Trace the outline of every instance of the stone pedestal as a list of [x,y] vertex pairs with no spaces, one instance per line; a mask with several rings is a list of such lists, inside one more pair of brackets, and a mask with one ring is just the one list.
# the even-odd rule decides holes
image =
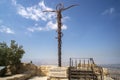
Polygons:
[[68,77],[68,68],[66,67],[58,67],[50,69],[49,74],[49,80],[69,80],[67,79]]

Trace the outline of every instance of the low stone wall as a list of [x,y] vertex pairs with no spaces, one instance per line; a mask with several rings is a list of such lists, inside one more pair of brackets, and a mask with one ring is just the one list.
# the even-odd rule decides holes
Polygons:
[[[53,77],[56,75],[52,76],[53,72],[51,74],[51,70],[52,70],[56,69],[55,70],[59,69],[59,67],[52,65],[40,65],[42,66],[38,66],[38,68],[37,72],[38,70],[37,75],[40,76],[47,76],[47,79],[50,80],[59,80],[57,79],[62,80],[68,80],[67,77],[67,73],[68,67],[60,67],[65,70],[66,70],[66,77],[62,78],[64,77],[59,78]],[[58,72],[55,72],[56,74],[57,77]],[[62,74],[61,72],[60,74]]]
[[35,64],[27,63],[22,63],[19,67],[19,69],[17,71],[18,74],[6,77],[1,77],[0,80],[25,80],[30,78],[36,75],[37,71],[37,66],[33,65]]
[[[23,63],[20,67],[20,69],[18,71],[19,74],[13,75],[14,76],[0,78],[0,80],[25,80],[30,78],[34,76],[46,76],[51,80],[58,80],[55,78],[50,78],[49,74],[51,69],[59,68],[57,66],[51,65],[44,65],[38,66],[38,67],[33,64],[27,63]],[[103,68],[103,75],[106,76],[108,75],[108,70],[105,68]],[[69,80],[67,79],[59,79],[62,80]],[[68,67],[67,67],[63,67],[66,68],[67,71]],[[106,78],[105,76],[104,78]],[[112,80],[111,78],[110,80]]]
[[58,66],[48,65],[40,65],[42,66],[38,66],[37,75],[40,76],[49,76],[49,73],[50,69],[57,67]]
[[17,71],[18,74],[29,72],[33,72],[31,73],[36,75],[37,71],[37,66],[33,64],[29,63],[22,63],[20,66],[20,67]]

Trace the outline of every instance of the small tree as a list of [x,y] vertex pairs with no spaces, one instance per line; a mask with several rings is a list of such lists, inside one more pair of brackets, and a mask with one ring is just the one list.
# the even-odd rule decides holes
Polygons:
[[20,63],[21,63],[21,59],[23,55],[25,52],[22,46],[17,46],[19,45],[15,43],[16,41],[15,40],[11,40],[11,43],[9,47],[8,46],[5,42],[1,43],[0,44],[0,66],[14,65],[16,65]]
[[15,65],[21,63],[21,59],[23,55],[25,52],[22,48],[24,47],[22,46],[17,46],[19,45],[14,43],[16,42],[13,40],[11,40],[10,51],[10,55],[12,56],[9,56],[11,61],[10,65],[11,63]]
[[2,43],[0,43],[0,66],[4,66],[8,65],[7,53],[8,47],[6,43],[4,42]]

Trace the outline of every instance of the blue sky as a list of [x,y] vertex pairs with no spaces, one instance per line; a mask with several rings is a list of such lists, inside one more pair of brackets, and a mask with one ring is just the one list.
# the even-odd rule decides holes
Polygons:
[[79,4],[79,6],[77,6],[65,11],[62,13],[63,17],[62,20],[63,24],[62,28],[64,35],[62,39],[62,60],[63,64],[68,62],[70,57],[85,58],[93,57],[94,58],[96,63],[101,64],[113,64],[120,63],[120,10],[120,0],[0,0],[0,42],[6,41],[9,45],[11,39],[12,40],[16,40],[17,44],[23,45],[26,52],[24,56],[23,57],[22,61],[28,62],[33,61],[33,63],[48,64],[57,64],[57,41],[55,38],[57,35],[56,31],[57,27],[56,22],[56,14],[54,13],[44,13],[41,11],[48,10],[54,10],[56,5],[59,3],[64,3],[65,7],[69,6],[73,4]]

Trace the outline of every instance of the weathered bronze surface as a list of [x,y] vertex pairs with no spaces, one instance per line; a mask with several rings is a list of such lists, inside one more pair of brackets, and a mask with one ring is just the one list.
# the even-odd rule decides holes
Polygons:
[[61,39],[63,35],[62,30],[62,21],[61,23],[62,16],[61,12],[70,8],[74,6],[75,6],[77,5],[72,5],[68,7],[64,8],[64,5],[61,3],[60,3],[56,6],[56,10],[51,10],[53,11],[47,10],[42,12],[55,12],[57,15],[57,27],[58,25],[57,31],[58,35],[57,40],[58,38],[58,66],[61,67],[62,65],[61,61],[61,57],[62,51],[61,53],[62,40]]

